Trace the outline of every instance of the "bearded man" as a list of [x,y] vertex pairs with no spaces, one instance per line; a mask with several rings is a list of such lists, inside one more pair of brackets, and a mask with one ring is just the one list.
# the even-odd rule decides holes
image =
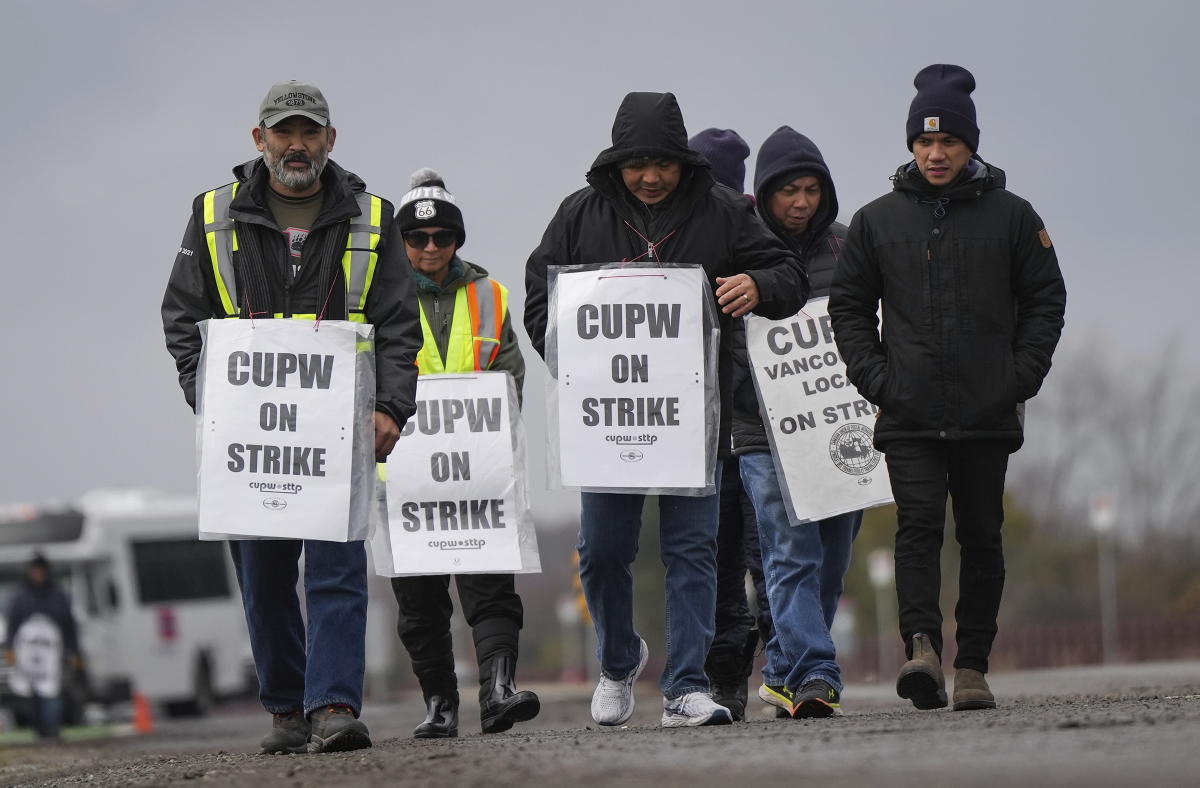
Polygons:
[[[374,326],[377,386],[374,419],[376,460],[384,461],[415,408],[416,356],[423,343],[416,297],[389,201],[366,192],[364,182],[329,159],[336,136],[325,97],[314,85],[293,81],[274,84],[262,102],[252,138],[262,157],[234,168],[237,181],[197,196],[164,296],[162,314],[168,349],[174,356],[187,403],[196,408],[195,376],[202,343],[196,323],[211,318],[362,320]],[[330,752],[371,747],[367,727],[360,721],[365,663],[367,564],[363,541],[247,540],[229,542],[242,596],[263,705],[273,716],[272,728],[261,744],[264,753]],[[301,552],[305,560],[306,628],[296,591]]]

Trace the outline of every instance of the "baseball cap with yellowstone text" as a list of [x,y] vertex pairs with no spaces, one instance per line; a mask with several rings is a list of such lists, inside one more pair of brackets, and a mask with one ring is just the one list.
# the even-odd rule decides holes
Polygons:
[[319,88],[309,83],[292,80],[273,84],[260,105],[259,122],[269,128],[288,117],[299,115],[310,119],[322,126],[328,126],[330,122],[329,106]]

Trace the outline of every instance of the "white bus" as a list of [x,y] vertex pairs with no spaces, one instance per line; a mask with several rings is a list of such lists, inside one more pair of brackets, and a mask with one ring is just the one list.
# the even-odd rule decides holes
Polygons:
[[[204,714],[218,698],[253,692],[256,685],[246,625],[229,551],[225,542],[198,542],[195,499],[181,499],[134,491],[97,491],[86,495],[76,504],[58,507],[0,506],[0,635],[10,600],[24,579],[26,566],[35,553],[45,555],[60,586],[70,594],[79,630],[79,642],[85,663],[83,672],[64,681],[65,716],[69,722],[79,721],[84,700],[108,703],[127,701],[137,691],[172,714]],[[0,696],[7,696],[6,677],[0,672]]]

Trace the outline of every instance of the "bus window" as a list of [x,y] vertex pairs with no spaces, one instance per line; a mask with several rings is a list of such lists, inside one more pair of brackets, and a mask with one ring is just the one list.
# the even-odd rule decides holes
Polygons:
[[139,600],[143,605],[207,599],[229,598],[231,591],[226,562],[226,549],[223,542],[202,542],[193,539],[173,540],[138,541],[131,544]]

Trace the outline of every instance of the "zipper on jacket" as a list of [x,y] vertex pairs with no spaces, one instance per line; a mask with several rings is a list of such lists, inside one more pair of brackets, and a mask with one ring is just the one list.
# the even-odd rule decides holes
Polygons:
[[294,283],[296,276],[295,270],[290,259],[290,251],[285,244],[284,277],[284,305],[283,314],[284,318],[290,319],[292,316],[290,301],[290,294],[291,288]]

